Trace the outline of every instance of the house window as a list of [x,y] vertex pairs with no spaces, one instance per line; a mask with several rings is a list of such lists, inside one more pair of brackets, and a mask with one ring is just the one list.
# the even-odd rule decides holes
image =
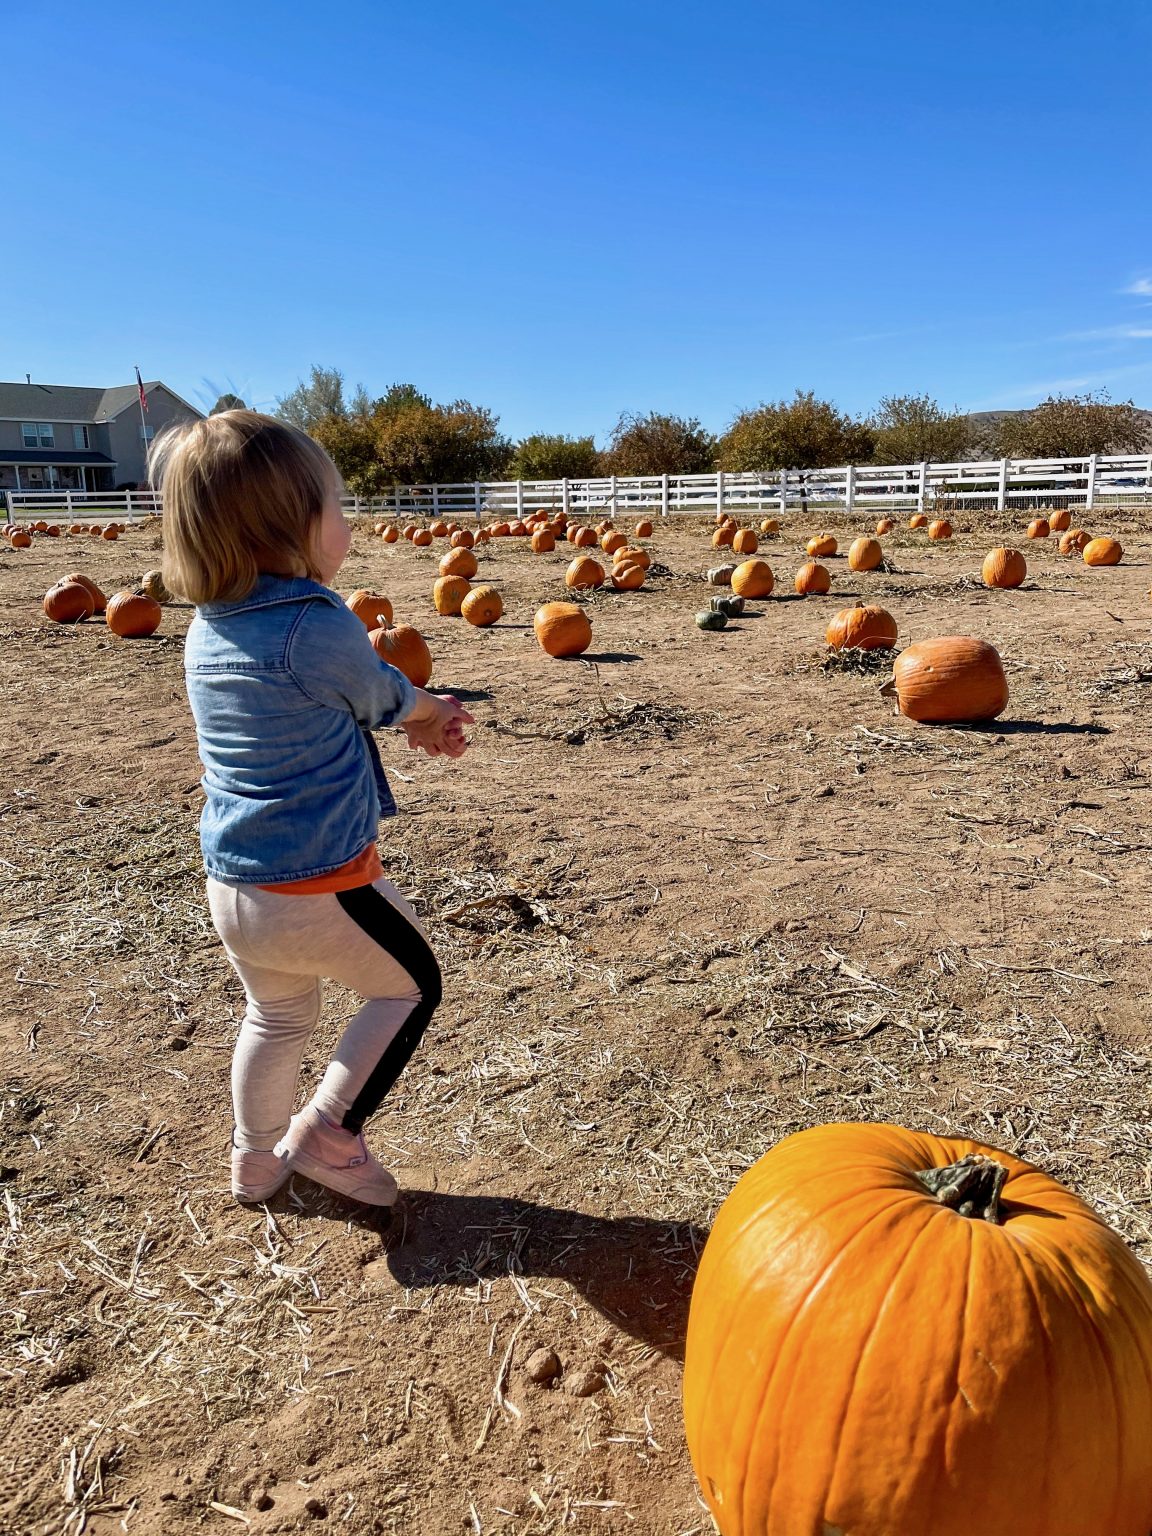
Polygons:
[[90,450],[89,430],[87,425],[73,425],[73,437],[74,449],[79,450]]
[[141,440],[145,443],[151,443],[154,437],[155,429],[153,426],[141,427]]
[[51,448],[55,446],[53,425],[49,423],[22,423],[22,430],[23,444],[25,448]]

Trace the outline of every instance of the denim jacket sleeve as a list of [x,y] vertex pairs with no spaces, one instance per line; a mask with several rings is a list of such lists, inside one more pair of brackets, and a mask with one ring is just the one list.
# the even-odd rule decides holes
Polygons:
[[416,690],[404,675],[380,658],[370,644],[365,626],[349,609],[326,602],[309,602],[289,641],[287,663],[302,691],[316,702],[332,707],[349,709],[360,726],[367,731],[399,724],[416,704]]

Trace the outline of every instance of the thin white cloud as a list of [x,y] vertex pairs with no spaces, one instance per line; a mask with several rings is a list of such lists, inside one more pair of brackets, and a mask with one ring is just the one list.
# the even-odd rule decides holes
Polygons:
[[1099,372],[1070,377],[1055,378],[1011,388],[997,395],[968,404],[963,408],[969,412],[1005,408],[1021,404],[1033,404],[1053,394],[1094,388],[1111,385],[1121,377],[1152,374],[1152,363],[1146,362],[1113,369],[1106,372]]
[[1146,297],[1152,297],[1152,277],[1141,277],[1123,289],[1121,293]]
[[1122,324],[1113,326],[1066,333],[1055,339],[1062,340],[1131,340],[1152,339],[1152,327]]

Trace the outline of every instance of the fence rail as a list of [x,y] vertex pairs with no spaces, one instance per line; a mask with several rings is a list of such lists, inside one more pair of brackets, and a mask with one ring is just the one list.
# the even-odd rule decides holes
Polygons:
[[[879,466],[863,465],[829,469],[597,478],[573,480],[481,482],[395,487],[377,498],[343,497],[344,511],[353,516],[398,517],[516,517],[538,509],[561,510],[571,515],[611,515],[645,510],[662,516],[711,514],[719,510],[750,513],[784,513],[798,505],[845,510],[930,510],[934,507],[1012,509],[1049,504],[1090,509],[1099,504],[1152,503],[1152,454]],[[112,493],[5,491],[7,520],[40,520],[51,514],[72,521],[78,516],[124,515],[131,521],[163,511],[158,494],[148,491]]]

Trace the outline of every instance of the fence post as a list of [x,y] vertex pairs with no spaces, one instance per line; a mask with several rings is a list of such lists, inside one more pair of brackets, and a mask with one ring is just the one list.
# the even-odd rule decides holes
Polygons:
[[516,514],[517,520],[522,520],[524,512],[523,480],[516,480]]
[[1008,462],[1007,458],[1001,458],[999,465],[999,470],[997,494],[997,510],[1002,511],[1006,509]]
[[612,519],[615,519],[618,511],[617,490],[617,476],[613,473],[610,477],[610,508]]
[[1097,455],[1093,454],[1089,457],[1086,490],[1086,509],[1091,509],[1094,504],[1097,470]]
[[394,507],[394,516],[398,521],[400,514],[400,489],[399,485],[394,485],[393,491]]
[[433,520],[439,519],[439,484],[433,484],[432,489],[432,500]]
[[787,469],[781,469],[780,474],[780,510],[782,519],[787,511],[787,496],[788,474]]
[[561,481],[561,511],[567,517],[569,510],[570,503],[569,492],[569,482],[567,477],[563,477]]
[[845,495],[845,510],[848,515],[853,514],[855,499],[855,465],[849,465],[846,470]]
[[716,510],[718,515],[722,514],[724,507],[725,485],[725,475],[721,469],[716,472],[716,489],[717,505]]
[[480,482],[473,482],[474,514],[479,523],[482,513],[482,502]]
[[922,514],[925,510],[927,491],[927,476],[928,466],[926,462],[921,462],[919,469],[917,499],[917,512]]
[[661,475],[661,499],[660,514],[662,518],[666,518],[669,514],[669,475],[666,473]]

